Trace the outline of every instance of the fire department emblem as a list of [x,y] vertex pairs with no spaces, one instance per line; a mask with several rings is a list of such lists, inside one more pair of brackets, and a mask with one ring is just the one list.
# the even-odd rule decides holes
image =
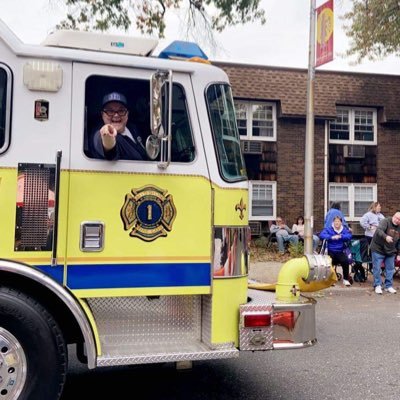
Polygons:
[[130,193],[126,194],[124,203],[121,209],[121,217],[123,221],[125,230],[131,229],[130,236],[139,238],[145,241],[152,241],[158,238],[167,236],[167,232],[172,231],[172,225],[176,216],[176,209],[174,205],[172,195],[167,194],[168,190],[163,190],[155,186],[146,186],[138,189],[132,189]]

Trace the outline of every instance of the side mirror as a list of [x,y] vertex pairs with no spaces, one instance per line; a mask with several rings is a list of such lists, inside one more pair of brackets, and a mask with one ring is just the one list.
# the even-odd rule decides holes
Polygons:
[[168,79],[168,72],[164,71],[158,71],[152,75],[151,80],[150,94],[151,110],[150,110],[151,128],[152,135],[153,135],[160,139],[164,137],[164,133],[162,124],[163,110],[163,95],[162,91],[165,83]]
[[153,160],[157,158],[161,150],[161,159],[159,165],[160,168],[165,168],[169,165],[171,158],[171,136],[172,114],[172,71],[157,71],[152,75],[150,83],[150,118],[151,134],[146,141],[146,151],[149,158]]

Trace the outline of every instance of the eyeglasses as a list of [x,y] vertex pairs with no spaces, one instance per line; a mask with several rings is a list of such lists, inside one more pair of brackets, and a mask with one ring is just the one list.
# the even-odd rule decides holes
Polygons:
[[112,110],[110,109],[103,109],[103,111],[107,116],[112,117],[116,114],[118,114],[118,116],[122,117],[126,115],[128,111],[127,109]]

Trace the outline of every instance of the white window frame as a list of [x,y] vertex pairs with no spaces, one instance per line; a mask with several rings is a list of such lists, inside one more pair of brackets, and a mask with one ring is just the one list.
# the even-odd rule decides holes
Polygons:
[[[368,187],[373,189],[373,199],[369,202],[377,201],[377,184],[351,183],[329,183],[328,195],[329,197],[329,205],[333,201],[339,201],[341,200],[331,199],[330,197],[331,187],[348,187],[348,191],[349,199],[348,197],[349,207],[349,215],[345,215],[347,221],[360,221],[362,217],[355,217],[354,215],[355,209],[354,205],[355,201],[355,187]],[[367,212],[367,209],[364,211]]]
[[[271,220],[272,221],[276,219],[277,196],[277,183],[274,181],[249,181],[249,221],[267,221]],[[273,208],[273,212],[271,216],[253,216],[253,185],[257,185],[272,186],[272,196]]]
[[[276,141],[277,133],[277,121],[276,104],[272,102],[257,102],[243,101],[238,99],[234,99],[235,107],[237,102],[246,106],[246,129],[247,135],[240,135],[240,139],[243,140],[272,141]],[[253,112],[252,108],[257,105],[270,106],[272,109],[273,134],[273,135],[269,137],[261,136],[252,136],[253,124]]]
[[[369,145],[377,145],[377,111],[375,108],[359,107],[337,107],[337,110],[343,110],[349,112],[349,140],[333,139],[330,138],[330,123],[328,123],[328,133],[329,143],[344,144]],[[374,140],[372,141],[355,140],[354,136],[355,136],[354,130],[355,128],[355,111],[365,111],[373,113],[373,125],[374,131],[373,129]]]

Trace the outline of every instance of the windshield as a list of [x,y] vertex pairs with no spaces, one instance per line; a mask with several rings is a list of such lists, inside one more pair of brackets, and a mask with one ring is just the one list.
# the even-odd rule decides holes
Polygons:
[[226,84],[213,84],[207,90],[207,102],[214,142],[216,145],[217,156],[220,172],[223,178],[228,181],[235,181],[247,178],[240,146],[240,141],[236,121],[234,105],[230,86]]

